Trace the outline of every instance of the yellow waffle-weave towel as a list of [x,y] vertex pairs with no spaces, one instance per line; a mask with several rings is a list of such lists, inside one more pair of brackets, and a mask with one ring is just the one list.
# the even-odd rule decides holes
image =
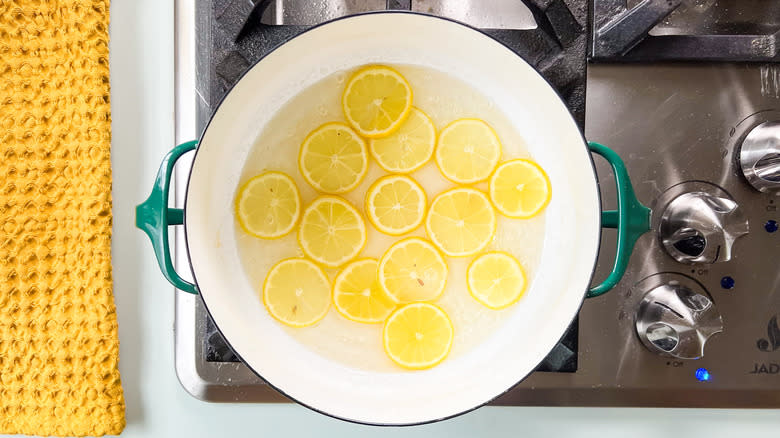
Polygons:
[[113,301],[110,246],[112,217],[111,210],[110,121],[108,43],[109,0],[0,0],[0,433],[85,436],[120,433],[125,425],[123,396],[118,369],[118,342],[116,313]]

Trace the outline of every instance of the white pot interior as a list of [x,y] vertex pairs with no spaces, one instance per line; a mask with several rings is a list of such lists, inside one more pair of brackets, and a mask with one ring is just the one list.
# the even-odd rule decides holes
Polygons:
[[[598,189],[590,157],[578,128],[560,99],[536,71],[510,50],[482,33],[450,21],[416,14],[386,13],[356,16],[332,22],[309,31],[281,46],[252,68],[226,97],[206,130],[199,147],[188,186],[185,216],[187,244],[195,277],[208,310],[230,344],[254,371],[293,399],[324,413],[353,421],[380,424],[406,424],[437,420],[474,408],[503,393],[532,371],[561,337],[577,311],[588,286],[598,251],[600,230]],[[249,281],[238,258],[233,200],[244,162],[260,132],[280,107],[300,90],[333,73],[370,63],[409,64],[437,69],[466,82],[493,101],[522,134],[534,159],[549,173],[554,193],[547,209],[543,250],[535,278],[523,299],[500,329],[477,347],[430,370],[415,372],[401,370],[373,372],[347,366],[319,355],[294,340],[265,310],[254,285]]]

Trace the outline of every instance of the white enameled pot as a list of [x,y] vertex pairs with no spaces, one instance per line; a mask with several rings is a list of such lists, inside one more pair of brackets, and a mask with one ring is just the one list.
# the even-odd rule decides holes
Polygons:
[[[138,208],[137,223],[151,237],[163,272],[179,289],[200,293],[214,322],[234,350],[252,370],[288,397],[327,415],[361,423],[398,425],[430,422],[462,413],[491,401],[526,377],[558,342],[577,313],[589,287],[599,249],[602,217],[598,187],[589,147],[611,161],[618,180],[620,210],[602,213],[605,225],[620,228],[620,255],[610,280],[590,291],[593,296],[605,292],[620,278],[635,238],[647,228],[648,210],[636,202],[619,158],[601,145],[587,144],[563,101],[539,73],[513,51],[482,32],[456,22],[422,14],[385,12],[352,16],[316,26],[280,46],[249,69],[222,101],[199,141],[186,192],[185,211],[166,207],[171,168],[179,155],[195,147],[195,141],[175,148],[164,161],[152,196]],[[248,280],[238,256],[233,200],[244,162],[260,132],[283,104],[303,89],[333,73],[372,63],[416,65],[438,70],[470,84],[494,103],[526,140],[531,155],[548,172],[554,193],[546,212],[545,234],[539,267],[522,302],[499,329],[472,350],[426,371],[368,372],[326,359],[295,341],[264,309],[255,285]],[[183,281],[173,270],[167,243],[167,227],[183,221],[195,285]]]

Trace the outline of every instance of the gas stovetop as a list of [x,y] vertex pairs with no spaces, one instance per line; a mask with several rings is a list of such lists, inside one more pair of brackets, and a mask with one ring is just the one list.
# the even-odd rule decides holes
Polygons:
[[[560,93],[588,138],[610,146],[624,158],[640,201],[653,209],[653,231],[639,239],[622,282],[607,295],[586,301],[566,335],[531,376],[492,403],[506,405],[780,407],[780,232],[776,232],[780,221],[780,55],[780,3],[757,0],[527,0],[459,1],[449,0],[329,0],[315,4],[301,0],[198,0],[176,2],[176,142],[197,138],[221,98],[248,68],[279,44],[317,23],[349,14],[386,9],[409,10],[454,18],[482,29],[504,43],[537,68]],[[263,402],[288,401],[240,363],[209,318],[200,298],[177,290],[175,330],[176,369],[183,386],[196,397],[210,401]],[[613,230],[604,230],[595,281],[605,277],[612,263],[616,238]],[[596,160],[604,209],[614,208],[614,182],[607,164]],[[177,270],[185,277],[189,270],[181,230],[176,231]],[[189,163],[183,159],[176,172],[177,202],[182,205]]]

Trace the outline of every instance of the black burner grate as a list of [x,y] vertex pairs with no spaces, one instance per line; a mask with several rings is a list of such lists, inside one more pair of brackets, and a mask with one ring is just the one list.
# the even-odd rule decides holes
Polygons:
[[761,0],[711,0],[704,2],[686,2],[679,0],[591,0],[593,15],[591,22],[593,28],[589,54],[594,61],[616,62],[713,61],[775,62],[780,60],[780,2]]

